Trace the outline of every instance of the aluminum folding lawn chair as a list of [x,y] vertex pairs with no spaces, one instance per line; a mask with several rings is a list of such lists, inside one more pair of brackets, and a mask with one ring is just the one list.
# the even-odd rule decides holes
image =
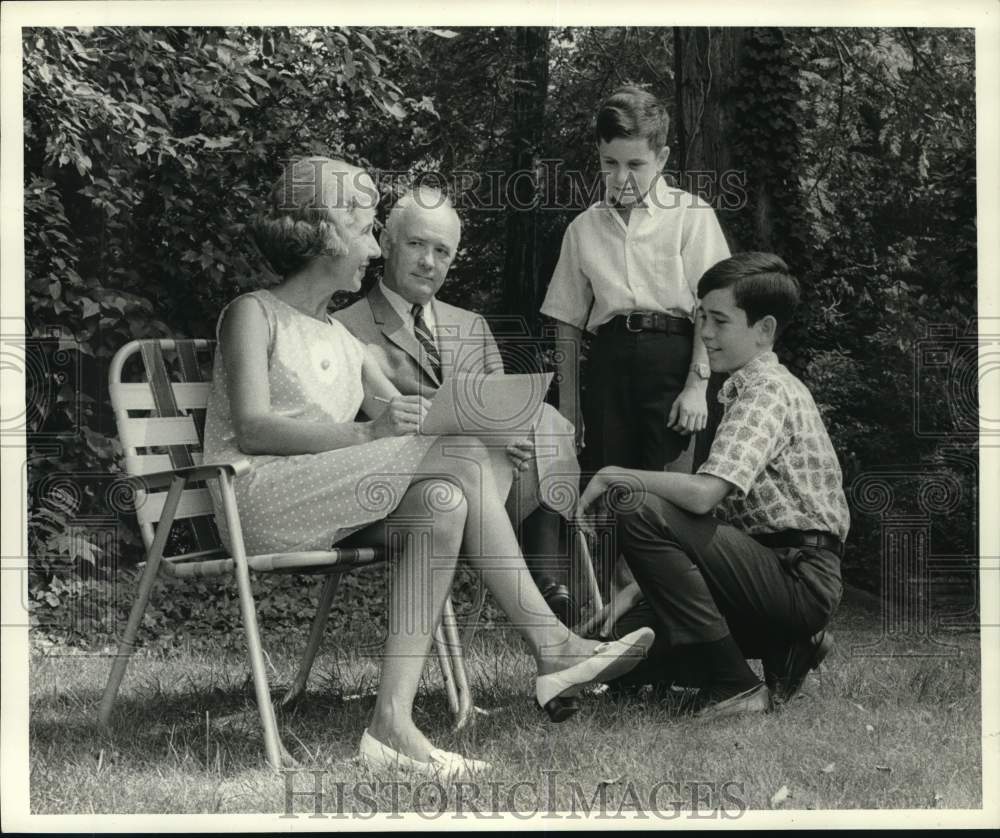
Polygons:
[[[214,343],[207,340],[164,340],[131,341],[114,355],[109,374],[111,400],[125,457],[125,468],[136,489],[136,513],[147,554],[136,597],[100,704],[99,719],[107,725],[158,573],[184,578],[236,575],[240,607],[268,761],[275,769],[295,763],[281,742],[267,679],[251,584],[250,572],[323,574],[327,575],[300,668],[282,703],[288,703],[303,694],[342,574],[386,559],[385,550],[370,548],[334,548],[324,551],[246,555],[233,485],[235,478],[250,471],[251,463],[205,464],[201,453],[204,418],[210,386],[202,369],[210,369]],[[437,654],[456,729],[463,727],[474,713],[452,603],[449,597],[435,635]],[[218,480],[232,545],[231,555],[223,548],[213,525],[214,511],[205,482]],[[185,519],[189,524],[186,537],[169,539],[174,523]],[[187,542],[180,553],[164,554],[178,542]]]

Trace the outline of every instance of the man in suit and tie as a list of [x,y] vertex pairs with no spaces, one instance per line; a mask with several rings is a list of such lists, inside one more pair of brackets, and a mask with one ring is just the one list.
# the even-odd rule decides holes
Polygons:
[[[367,345],[388,377],[403,394],[433,395],[444,379],[462,373],[503,373],[505,367],[490,327],[483,316],[448,304],[436,298],[458,249],[462,225],[449,199],[436,189],[419,188],[401,197],[390,213],[380,243],[385,261],[383,278],[362,299],[333,315]],[[526,561],[552,610],[567,623],[575,618],[575,607],[567,587],[555,578],[567,568],[568,539],[560,513],[568,519],[573,513],[579,478],[572,425],[546,403],[533,438],[534,455],[531,467],[513,484],[507,506],[516,530],[520,524]]]

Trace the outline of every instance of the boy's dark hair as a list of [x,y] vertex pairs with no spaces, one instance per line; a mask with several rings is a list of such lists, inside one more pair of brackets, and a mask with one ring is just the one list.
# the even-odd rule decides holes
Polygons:
[[772,315],[777,323],[775,340],[780,336],[792,319],[800,299],[800,286],[784,261],[775,254],[763,252],[747,252],[734,255],[718,263],[703,274],[698,284],[698,296],[701,300],[710,292],[732,287],[734,303],[746,313],[748,325],[752,325],[765,316]]
[[666,145],[669,122],[667,112],[654,95],[640,88],[633,86],[625,86],[614,90],[601,106],[597,114],[595,129],[595,134],[598,141],[610,142],[621,137],[645,139],[652,150],[657,151]]

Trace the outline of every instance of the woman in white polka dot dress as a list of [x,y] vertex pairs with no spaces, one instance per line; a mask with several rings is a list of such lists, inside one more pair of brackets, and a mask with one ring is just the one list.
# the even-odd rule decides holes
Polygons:
[[[362,346],[343,326],[326,315],[333,293],[358,290],[368,261],[381,253],[372,233],[379,193],[365,171],[328,158],[305,158],[290,163],[276,185],[267,211],[254,221],[253,230],[261,251],[283,280],[277,286],[237,297],[220,316],[216,359],[205,429],[205,458],[208,463],[249,459],[254,469],[234,483],[248,553],[325,549],[349,536],[351,545],[385,545],[388,532],[409,529],[432,536],[399,540],[403,548],[389,560],[388,608],[391,630],[386,641],[379,692],[372,721],[362,737],[360,756],[377,767],[402,766],[438,777],[460,778],[489,766],[434,748],[413,722],[411,713],[417,685],[461,550],[523,636],[537,664],[536,698],[545,707],[597,680],[609,680],[634,667],[653,640],[648,628],[610,644],[597,644],[574,635],[550,612],[528,573],[495,483],[489,456],[477,439],[421,436],[416,431],[429,403],[423,396],[401,396]],[[515,466],[523,466],[524,450],[508,449]],[[354,421],[361,408],[374,421]],[[461,458],[445,452],[460,447]]]

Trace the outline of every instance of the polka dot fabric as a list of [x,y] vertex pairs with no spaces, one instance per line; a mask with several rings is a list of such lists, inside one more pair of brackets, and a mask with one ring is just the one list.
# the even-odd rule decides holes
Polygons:
[[[247,455],[239,450],[231,419],[224,362],[220,348],[216,353],[205,427],[204,455],[206,462],[250,461],[254,470],[234,482],[247,554],[326,549],[351,533],[387,516],[400,502],[418,465],[435,438],[415,435],[392,437],[322,453],[289,456]],[[363,345],[336,321],[322,322],[304,315],[265,290],[247,294],[260,305],[269,326],[268,375],[272,410],[308,421],[353,422],[363,400],[362,379]],[[217,486],[210,484],[223,543],[230,544]]]

